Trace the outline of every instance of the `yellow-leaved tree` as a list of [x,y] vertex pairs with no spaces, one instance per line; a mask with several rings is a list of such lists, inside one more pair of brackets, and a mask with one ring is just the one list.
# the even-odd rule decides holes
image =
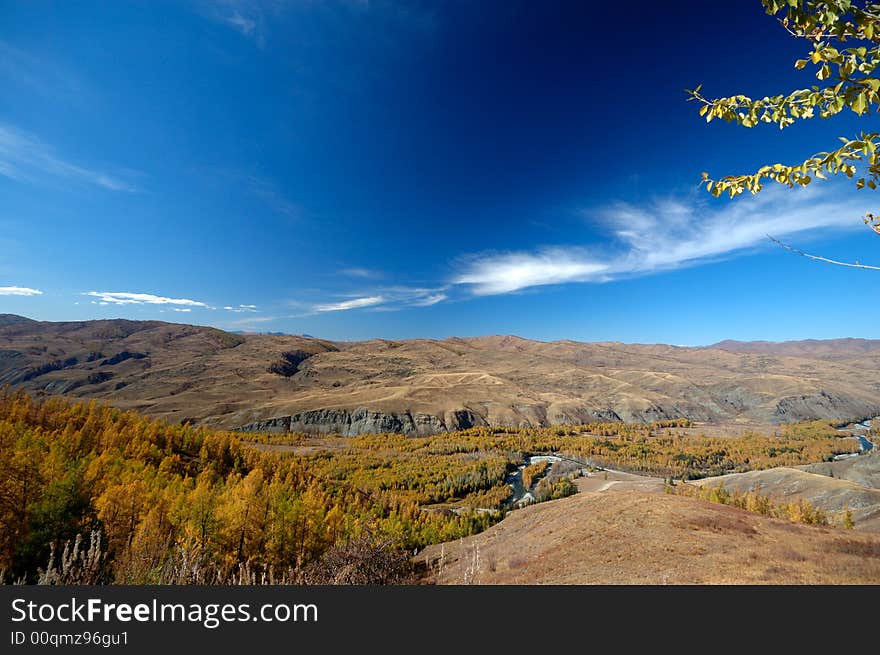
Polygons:
[[[776,16],[785,30],[794,37],[804,39],[810,46],[803,59],[795,60],[794,67],[800,70],[812,66],[820,84],[782,94],[755,99],[741,94],[711,99],[702,94],[702,85],[687,91],[689,99],[701,103],[699,113],[709,122],[720,119],[750,128],[762,123],[776,124],[781,130],[800,120],[831,117],[847,109],[861,116],[880,110],[880,79],[876,71],[880,63],[880,3],[862,2],[851,0],[761,0],[767,14]],[[702,184],[716,197],[726,193],[732,198],[746,191],[758,194],[767,180],[791,187],[809,185],[814,179],[841,174],[853,179],[856,189],[877,189],[880,184],[880,132],[863,130],[858,136],[840,138],[841,144],[836,149],[820,152],[801,162],[790,164],[775,163],[765,164],[752,173],[728,175],[715,179],[703,172]],[[880,267],[838,261],[805,253],[773,239],[782,246],[800,255],[838,265],[880,270]],[[880,215],[867,211],[863,221],[880,235]]]

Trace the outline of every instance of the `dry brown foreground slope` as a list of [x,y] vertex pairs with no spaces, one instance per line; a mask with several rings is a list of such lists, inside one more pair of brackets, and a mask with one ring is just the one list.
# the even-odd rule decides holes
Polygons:
[[778,344],[728,342],[705,348],[613,343],[539,342],[512,337],[387,340],[343,343],[296,336],[227,333],[213,328],[149,321],[38,322],[12,315],[0,315],[0,384],[8,383],[37,392],[100,399],[174,422],[193,421],[216,427],[277,431],[334,432],[347,435],[369,432],[430,433],[479,425],[534,426],[602,420],[646,421],[680,417],[732,424],[765,424],[815,418],[847,419],[880,415],[880,341],[848,340]]
[[600,491],[584,491],[573,496],[519,509],[485,532],[459,541],[431,546],[418,554],[429,566],[428,581],[449,584],[880,584],[880,535],[797,524],[683,496],[668,495],[639,481],[607,480],[595,477],[580,482]]

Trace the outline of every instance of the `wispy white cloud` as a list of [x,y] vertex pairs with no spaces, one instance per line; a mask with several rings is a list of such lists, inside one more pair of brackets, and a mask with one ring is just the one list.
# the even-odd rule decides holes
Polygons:
[[[272,27],[287,14],[294,13],[301,17],[308,17],[310,13],[320,14],[324,38],[333,42],[370,43],[371,47],[407,52],[407,48],[416,38],[421,43],[436,31],[439,11],[433,7],[425,7],[420,3],[391,0],[298,0],[294,2],[287,0],[192,0],[194,8],[204,17],[237,32],[263,48]],[[361,74],[360,62],[352,61],[349,66]],[[321,38],[311,34],[303,34],[300,39]]]
[[0,78],[11,84],[24,87],[37,92],[46,97],[54,99],[62,99],[66,103],[78,103],[94,94],[86,87],[67,61],[47,57],[40,53],[29,52],[17,47],[6,41],[0,40]]
[[0,174],[16,181],[39,182],[48,177],[101,187],[108,190],[122,192],[137,192],[135,187],[117,175],[75,164],[55,153],[54,149],[33,135],[4,123],[0,123]]
[[358,267],[341,269],[339,272],[344,275],[357,278],[373,279],[383,277],[381,272],[370,269]]
[[209,19],[226,26],[238,32],[245,37],[255,40],[259,46],[263,47],[265,43],[264,22],[266,3],[259,0],[201,0],[197,5],[202,15]]
[[257,26],[257,21],[254,19],[246,17],[234,10],[232,13],[221,17],[221,20],[244,35],[249,37],[253,35]]
[[198,301],[185,298],[173,298],[144,293],[118,292],[90,291],[83,294],[98,299],[98,304],[129,305],[143,304],[156,305],[172,305],[189,307],[210,308],[208,304]]
[[437,293],[420,297],[414,300],[410,304],[411,306],[422,307],[432,306],[448,299],[448,295],[444,293]]
[[471,256],[463,260],[464,271],[453,280],[456,284],[467,285],[475,296],[507,293],[538,286],[574,282],[601,282],[623,277],[656,273],[738,255],[767,242],[767,234],[783,237],[824,228],[857,227],[864,208],[855,198],[844,201],[828,190],[812,189],[793,191],[769,188],[756,197],[742,197],[719,206],[697,197],[667,198],[640,205],[618,203],[592,213],[610,238],[601,248],[568,246],[542,249],[533,252],[492,253]]
[[302,214],[302,210],[300,206],[289,200],[277,186],[268,180],[254,176],[245,176],[245,182],[247,187],[251,194],[257,197],[268,207],[274,211],[292,218],[300,218]]
[[396,307],[421,307],[433,305],[447,299],[447,294],[448,286],[445,285],[441,287],[421,287],[395,286],[383,287],[376,291],[385,298],[387,303],[394,305]]
[[311,314],[365,308],[369,308],[373,311],[394,311],[407,307],[425,307],[439,303],[447,299],[448,286],[429,288],[401,286],[390,286],[377,288],[357,294],[351,294],[350,298],[338,302],[315,304],[308,308],[301,316],[307,316]]
[[477,295],[490,295],[506,293],[534,286],[593,280],[606,273],[609,268],[607,264],[593,260],[587,253],[575,248],[553,248],[534,253],[505,253],[474,257],[465,264],[465,271],[454,280],[456,284],[471,285],[473,293]]
[[334,303],[324,304],[318,304],[313,307],[313,311],[319,313],[339,311],[345,311],[355,309],[380,305],[385,302],[385,298],[380,295],[372,296],[356,298],[349,300]]
[[187,307],[188,308],[178,308],[174,307],[176,308],[172,308],[172,311],[177,312],[188,313],[192,311],[192,309]]
[[224,306],[223,308],[224,310],[236,313],[248,313],[257,311],[256,305],[246,305],[242,304],[237,306]]
[[4,287],[0,287],[0,296],[30,296],[41,295],[44,293],[40,290],[26,287],[8,286]]

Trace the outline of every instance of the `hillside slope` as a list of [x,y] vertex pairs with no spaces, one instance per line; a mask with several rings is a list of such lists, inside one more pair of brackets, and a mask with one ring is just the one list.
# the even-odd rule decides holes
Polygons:
[[837,461],[813,464],[796,467],[809,472],[842,480],[847,480],[868,488],[880,490],[880,454],[875,449],[871,453],[858,457],[845,459]]
[[835,341],[784,347],[782,354],[731,351],[729,347],[700,348],[612,343],[538,342],[508,336],[339,343],[297,336],[228,333],[212,328],[167,323],[118,320],[59,323],[33,321],[10,315],[0,315],[0,384],[9,383],[35,392],[95,398],[176,422],[193,421],[217,427],[277,431],[337,432],[343,434],[389,431],[424,434],[482,425],[532,426],[602,420],[644,421],[683,417],[709,422],[768,424],[815,418],[847,419],[880,415],[880,342]]
[[634,490],[614,491],[613,487],[606,491],[588,492],[519,510],[479,535],[425,549],[418,557],[429,564],[429,580],[445,584],[880,584],[880,539],[878,535],[796,524],[749,513],[739,509],[680,496]]
[[873,453],[840,461],[807,465],[794,468],[782,467],[733,474],[699,480],[694,484],[711,485],[722,484],[727,490],[745,493],[757,487],[762,495],[768,496],[776,502],[786,503],[803,499],[832,516],[840,516],[846,507],[850,509],[857,530],[880,532],[880,489],[875,485],[880,478],[880,455]]

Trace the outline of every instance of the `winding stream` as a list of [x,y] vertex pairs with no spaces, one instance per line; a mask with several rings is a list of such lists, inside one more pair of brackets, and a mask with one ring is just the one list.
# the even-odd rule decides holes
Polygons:
[[850,453],[834,456],[835,460],[845,459],[869,452],[874,449],[875,444],[867,438],[866,433],[872,426],[872,420],[868,419],[859,423],[852,423],[842,428],[838,428],[838,431],[848,433],[848,436],[858,440],[860,453]]
[[[552,472],[555,464],[564,461],[570,461],[587,469],[591,464],[569,458],[556,453],[550,454],[528,455],[524,458],[525,463],[508,475],[506,482],[511,488],[512,492],[511,496],[506,503],[508,507],[517,508],[535,502],[536,498],[534,493],[538,483]],[[527,489],[523,486],[522,475],[523,471],[527,466],[545,461],[550,464],[543,474],[534,479],[531,486]]]

